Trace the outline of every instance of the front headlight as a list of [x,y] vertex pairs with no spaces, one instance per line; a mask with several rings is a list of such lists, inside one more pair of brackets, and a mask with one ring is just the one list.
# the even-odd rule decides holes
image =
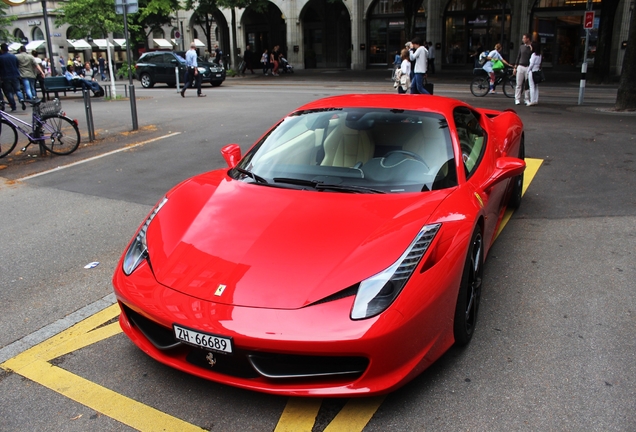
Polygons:
[[442,224],[431,224],[423,227],[409,247],[395,263],[383,271],[361,282],[357,292],[351,314],[351,319],[358,320],[372,317],[384,311],[397,297],[426,252]]
[[126,275],[130,275],[139,265],[144,260],[148,257],[146,237],[147,230],[152,220],[167,201],[165,196],[162,201],[158,203],[139,230],[137,234],[125,254],[123,264],[123,270]]
[[198,71],[200,74],[204,74],[206,73],[206,69],[201,67],[200,68],[199,66]]

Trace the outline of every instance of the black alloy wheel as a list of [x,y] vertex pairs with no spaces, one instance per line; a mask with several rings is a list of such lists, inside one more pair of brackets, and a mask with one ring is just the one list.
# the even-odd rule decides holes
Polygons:
[[483,240],[480,226],[476,226],[471,239],[460,285],[454,320],[454,334],[456,346],[464,346],[468,344],[473,336],[476,324],[482,288],[483,270]]

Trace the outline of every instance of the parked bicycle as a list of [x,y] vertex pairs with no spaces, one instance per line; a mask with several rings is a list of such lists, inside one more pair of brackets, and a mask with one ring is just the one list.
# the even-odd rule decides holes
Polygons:
[[40,99],[32,100],[25,100],[25,102],[31,104],[33,108],[31,124],[0,110],[0,158],[5,157],[14,149],[18,141],[18,131],[28,139],[28,143],[21,151],[25,151],[32,144],[38,144],[40,148],[57,155],[68,155],[75,151],[80,143],[80,134],[77,121],[68,117],[62,112],[60,100],[56,98],[52,101],[44,102]]
[[[472,94],[477,97],[484,97],[490,92],[490,78],[487,72],[481,68],[474,68],[473,73],[475,76],[470,85],[470,89]],[[509,98],[515,97],[516,78],[512,73],[512,68],[507,67],[502,71],[494,73],[496,77],[494,85],[495,90],[500,83],[503,87],[503,93]]]

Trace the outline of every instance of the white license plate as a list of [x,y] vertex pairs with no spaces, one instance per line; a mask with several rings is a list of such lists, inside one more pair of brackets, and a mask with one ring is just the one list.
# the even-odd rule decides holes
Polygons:
[[227,353],[232,353],[232,339],[230,338],[204,333],[186,328],[176,325],[172,325],[177,339],[188,344],[203,348],[208,350],[212,350]]
[[216,74],[216,77],[220,77],[223,75],[221,74]]

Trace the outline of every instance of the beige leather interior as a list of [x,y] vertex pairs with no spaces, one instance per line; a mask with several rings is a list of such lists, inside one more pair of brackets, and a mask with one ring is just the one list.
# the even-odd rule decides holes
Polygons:
[[420,132],[410,137],[403,147],[404,150],[413,152],[421,156],[429,168],[432,173],[436,173],[453,155],[447,152],[446,138],[444,129],[440,128],[439,124],[439,120],[431,118],[422,118],[423,124],[421,125]]
[[322,166],[352,167],[359,162],[365,163],[373,157],[375,148],[371,138],[367,131],[351,129],[345,126],[344,119],[326,138],[324,144],[325,156],[321,163]]

